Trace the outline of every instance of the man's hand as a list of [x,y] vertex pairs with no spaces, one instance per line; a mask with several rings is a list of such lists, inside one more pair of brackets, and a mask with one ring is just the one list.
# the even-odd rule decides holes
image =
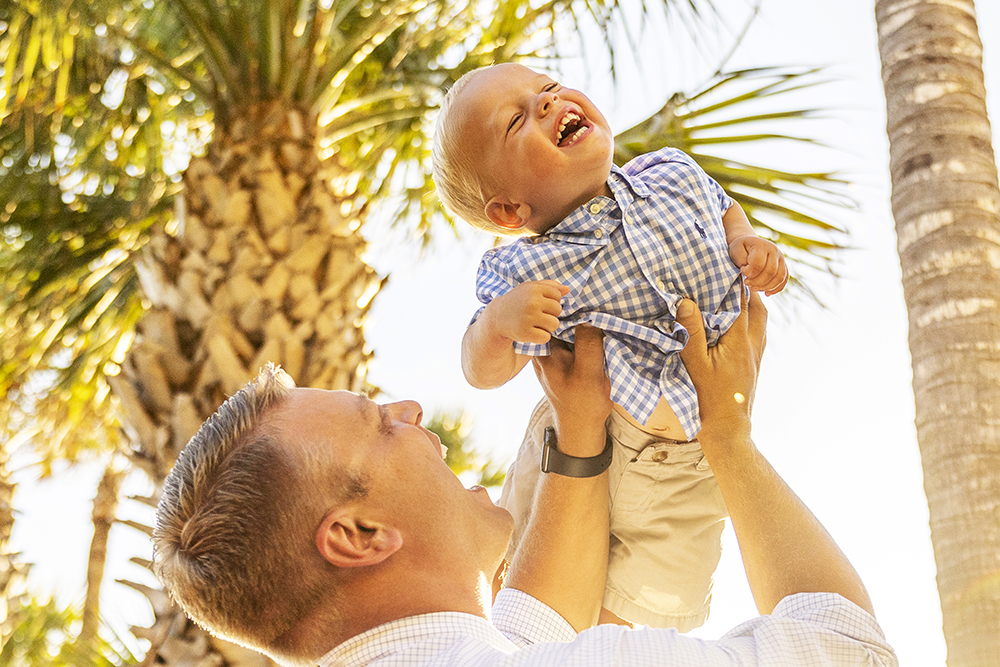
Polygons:
[[604,449],[604,424],[611,410],[610,381],[605,374],[604,365],[603,331],[582,323],[575,328],[575,343],[572,348],[561,341],[553,341],[549,356],[532,358],[535,371],[541,385],[554,409],[560,451],[573,456],[595,456]]
[[743,235],[729,243],[729,251],[731,259],[744,275],[745,283],[752,291],[764,291],[768,297],[780,291],[786,286],[789,279],[789,273],[782,253],[774,243],[754,235]]
[[697,391],[703,433],[749,433],[751,411],[761,359],[765,345],[767,313],[759,295],[754,291],[748,299],[744,293],[738,318],[712,349],[707,346],[702,316],[693,300],[684,299],[678,307],[676,320],[688,330],[689,339],[680,356],[691,377]]
[[558,318],[562,311],[561,298],[570,292],[568,287],[553,280],[540,280],[521,283],[502,296],[497,297],[488,305],[484,314],[489,318],[490,329],[493,334],[518,342],[540,344],[548,343],[559,324]]

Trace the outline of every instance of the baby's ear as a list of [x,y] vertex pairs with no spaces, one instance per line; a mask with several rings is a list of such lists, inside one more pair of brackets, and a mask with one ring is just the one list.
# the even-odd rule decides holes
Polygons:
[[516,203],[502,196],[493,197],[486,205],[485,212],[488,218],[496,225],[510,231],[517,231],[522,229],[528,221],[531,210],[529,205]]

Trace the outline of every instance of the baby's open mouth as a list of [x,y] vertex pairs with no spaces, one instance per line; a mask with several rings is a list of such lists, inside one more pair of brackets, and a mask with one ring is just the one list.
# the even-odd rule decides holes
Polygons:
[[571,144],[577,140],[589,127],[585,121],[575,112],[569,111],[560,122],[557,140],[557,145],[561,147]]

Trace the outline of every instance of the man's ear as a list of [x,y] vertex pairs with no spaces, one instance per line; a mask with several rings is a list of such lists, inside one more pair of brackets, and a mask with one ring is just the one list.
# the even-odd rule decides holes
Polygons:
[[513,202],[501,195],[493,198],[486,204],[485,211],[488,218],[495,224],[507,230],[514,231],[522,229],[527,223],[531,213],[530,205]]
[[316,547],[327,561],[339,567],[358,567],[378,564],[396,552],[402,545],[403,541],[399,530],[388,525],[364,521],[356,517],[350,509],[341,509],[330,512],[323,520],[317,529],[315,536]]

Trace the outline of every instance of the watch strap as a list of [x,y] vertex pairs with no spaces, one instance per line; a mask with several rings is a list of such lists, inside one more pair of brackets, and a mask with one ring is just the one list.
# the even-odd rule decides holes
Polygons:
[[613,457],[611,436],[607,434],[605,449],[599,454],[592,457],[576,457],[562,453],[557,448],[557,440],[555,431],[553,427],[546,427],[544,432],[541,467],[542,473],[554,473],[565,476],[577,478],[587,478],[601,475],[610,465]]

